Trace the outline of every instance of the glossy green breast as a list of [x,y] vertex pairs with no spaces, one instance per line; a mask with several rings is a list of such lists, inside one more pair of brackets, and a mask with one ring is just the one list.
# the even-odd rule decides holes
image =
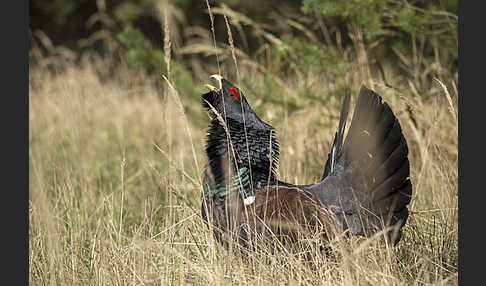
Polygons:
[[246,167],[240,167],[232,177],[230,182],[227,188],[224,183],[219,183],[215,185],[211,184],[203,184],[203,189],[205,197],[212,197],[216,195],[220,200],[224,200],[225,197],[232,192],[239,192],[244,199],[250,195],[250,170]]

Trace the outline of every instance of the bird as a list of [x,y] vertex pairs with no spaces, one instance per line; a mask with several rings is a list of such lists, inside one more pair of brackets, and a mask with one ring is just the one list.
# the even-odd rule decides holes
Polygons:
[[205,152],[208,159],[203,175],[203,190],[201,208],[202,217],[211,229],[216,240],[225,245],[236,241],[242,247],[254,246],[268,238],[275,237],[284,244],[294,243],[300,239],[318,234],[328,241],[344,233],[348,235],[369,236],[381,232],[386,241],[394,246],[401,240],[403,227],[409,215],[408,207],[412,194],[407,143],[398,120],[388,104],[375,92],[363,84],[360,89],[347,135],[344,138],[350,105],[351,93],[345,94],[341,108],[338,127],[320,181],[306,185],[297,185],[282,181],[277,176],[279,161],[279,146],[274,128],[261,120],[249,104],[243,91],[218,74],[210,76],[218,83],[216,87],[210,84],[203,85],[210,91],[202,95],[202,105],[210,114],[210,121],[206,138]]

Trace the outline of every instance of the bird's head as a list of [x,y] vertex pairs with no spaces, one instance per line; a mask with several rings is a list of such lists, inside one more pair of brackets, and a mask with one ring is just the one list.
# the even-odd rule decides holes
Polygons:
[[203,85],[210,90],[208,93],[202,95],[203,105],[205,107],[210,111],[215,111],[210,107],[213,107],[224,119],[228,117],[235,120],[242,121],[244,115],[247,120],[255,115],[248,103],[242,91],[220,75],[213,75],[210,77],[217,81],[217,87],[209,84]]

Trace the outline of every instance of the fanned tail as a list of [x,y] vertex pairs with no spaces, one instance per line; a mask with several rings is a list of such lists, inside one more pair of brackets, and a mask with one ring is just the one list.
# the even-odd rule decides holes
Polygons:
[[341,153],[341,149],[344,136],[345,127],[349,109],[350,97],[351,97],[350,93],[347,93],[343,101],[341,110],[340,114],[340,118],[338,128],[338,130],[335,135],[331,151],[328,155],[328,159],[325,166],[324,170],[323,179],[330,173],[334,170],[338,157]]
[[[369,224],[363,222],[363,214],[376,231],[390,226],[394,231],[390,231],[388,236],[395,245],[400,239],[401,235],[400,230],[408,218],[408,211],[407,206],[411,200],[412,187],[409,177],[410,176],[407,144],[398,121],[387,103],[377,94],[363,85],[360,92],[347,136],[341,149],[339,141],[344,131],[345,118],[341,117],[340,124],[324,173],[324,179],[319,183],[309,187],[324,205],[331,206],[339,206],[341,210],[337,215],[348,228],[354,233],[360,233],[370,229]],[[343,106],[343,110],[347,109],[348,104],[346,97]]]

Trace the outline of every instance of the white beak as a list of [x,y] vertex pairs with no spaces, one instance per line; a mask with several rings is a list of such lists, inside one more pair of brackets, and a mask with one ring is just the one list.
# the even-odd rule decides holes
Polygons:
[[223,77],[221,75],[217,74],[214,74],[209,77],[212,78],[213,78],[217,80],[219,84],[219,88],[222,89],[222,81]]

